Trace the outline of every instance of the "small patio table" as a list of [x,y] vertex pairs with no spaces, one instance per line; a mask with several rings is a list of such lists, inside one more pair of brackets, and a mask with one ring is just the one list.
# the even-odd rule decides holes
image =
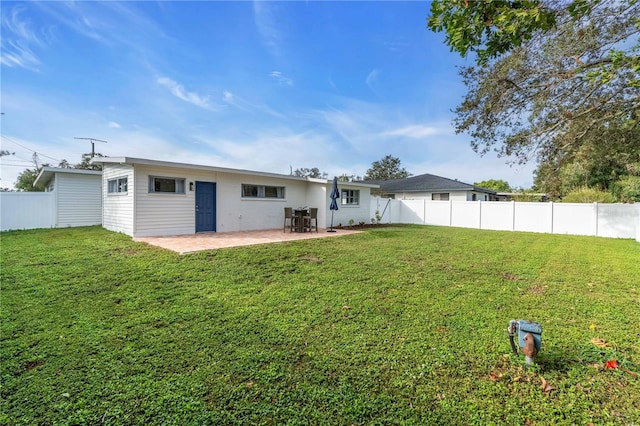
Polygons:
[[295,231],[298,232],[305,232],[304,223],[304,216],[308,215],[309,211],[308,209],[304,209],[298,208],[300,209],[294,209],[295,227]]

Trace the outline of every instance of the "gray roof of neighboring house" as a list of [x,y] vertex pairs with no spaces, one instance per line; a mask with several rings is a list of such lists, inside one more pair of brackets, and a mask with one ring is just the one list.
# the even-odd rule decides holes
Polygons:
[[496,194],[496,191],[484,188],[458,181],[430,174],[424,174],[401,179],[385,180],[374,180],[365,182],[378,184],[382,192],[388,193],[401,192],[430,192],[453,191],[473,191],[491,194]]

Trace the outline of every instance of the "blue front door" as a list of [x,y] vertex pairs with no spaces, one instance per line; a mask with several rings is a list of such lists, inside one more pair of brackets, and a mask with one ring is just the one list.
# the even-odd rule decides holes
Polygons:
[[216,183],[210,182],[200,182],[196,181],[196,204],[195,208],[196,214],[196,232],[207,232],[216,231]]

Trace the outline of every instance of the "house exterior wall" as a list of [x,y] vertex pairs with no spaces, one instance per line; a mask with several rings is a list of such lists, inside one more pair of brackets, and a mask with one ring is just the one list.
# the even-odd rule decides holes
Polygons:
[[[432,200],[432,192],[400,192],[396,193],[393,193],[395,199],[400,200]],[[472,191],[446,191],[437,191],[437,193],[449,193],[449,201],[472,201]],[[484,198],[480,198],[478,199],[484,200]]]
[[[369,187],[364,187],[352,185],[346,182],[338,182],[338,187],[341,193],[343,189],[359,190],[360,194],[359,205],[345,205],[341,204],[341,199],[337,200],[338,204],[339,210],[334,212],[333,221],[333,226],[341,225],[348,226],[351,219],[355,225],[361,222],[370,223],[373,216],[370,215],[371,196]],[[329,208],[330,203],[329,194],[333,185],[328,185],[325,197],[326,212],[325,221],[325,228],[331,225],[331,216],[332,212]]]
[[[107,229],[138,237],[194,234],[196,230],[196,182],[211,182],[216,184],[215,232],[228,232],[283,228],[285,207],[318,207],[318,228],[328,226],[329,201],[328,196],[331,186],[326,180],[283,177],[250,172],[219,170],[202,166],[153,164],[145,163],[122,164],[115,163],[104,163],[103,178],[103,226]],[[349,220],[369,222],[370,188],[346,184],[339,187],[360,190],[360,201],[358,206],[341,206],[334,223],[347,224]],[[181,194],[154,193],[149,191],[150,177],[185,179],[185,192]],[[242,184],[285,187],[284,198],[251,198],[242,196]],[[126,176],[128,180],[128,192],[124,194],[108,194],[108,180]]]
[[[103,227],[109,230],[117,232],[121,232],[130,236],[134,236],[134,193],[133,189],[134,175],[134,170],[132,166],[119,164],[103,164],[102,195],[103,200],[102,219]],[[108,193],[108,180],[121,177],[128,177],[128,192],[111,194]]]
[[[195,234],[195,208],[196,192],[190,190],[190,183],[198,181],[216,183],[216,232],[229,232],[279,228],[283,226],[284,214],[284,207],[317,206],[318,198],[308,189],[308,185],[317,186],[319,184],[274,177],[268,177],[237,173],[220,172],[187,168],[142,165],[138,164],[135,168],[135,237]],[[186,189],[185,194],[165,194],[149,193],[149,176],[185,179]],[[285,199],[242,198],[242,184],[249,184],[285,187]]]
[[84,175],[78,174],[56,173],[55,175],[53,187],[56,188],[54,192],[56,200],[56,227],[86,226],[97,225],[102,224],[102,195],[101,190],[102,180],[102,176],[98,175]]

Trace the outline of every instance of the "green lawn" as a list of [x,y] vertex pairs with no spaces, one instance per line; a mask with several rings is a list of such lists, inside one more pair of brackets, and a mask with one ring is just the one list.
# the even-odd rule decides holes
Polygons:
[[[640,243],[627,240],[414,226],[377,228],[358,235],[210,251],[183,256],[131,241],[128,237],[93,227],[1,233],[1,424],[357,424],[640,424]],[[524,358],[511,356],[506,330],[509,320],[522,318],[543,323],[543,347],[535,365],[525,369]],[[605,362],[616,358],[620,369],[604,369]],[[607,341],[595,346],[593,338]]]

